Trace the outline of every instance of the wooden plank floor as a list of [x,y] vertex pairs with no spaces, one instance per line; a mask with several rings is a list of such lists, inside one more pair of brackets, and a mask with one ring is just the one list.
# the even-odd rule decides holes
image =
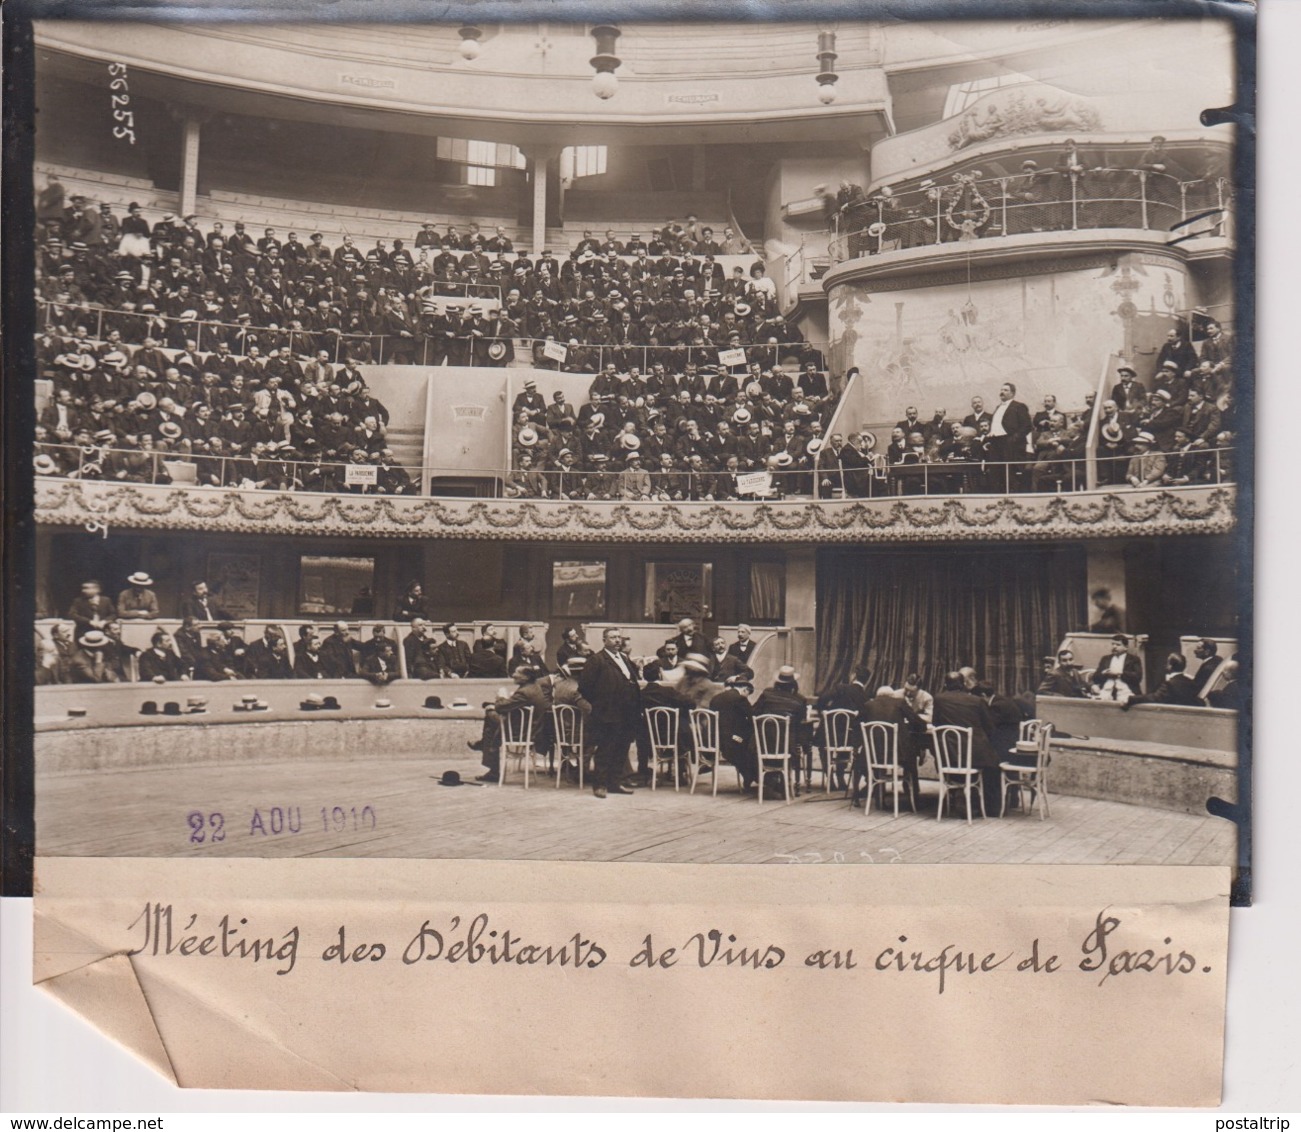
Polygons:
[[934,784],[923,782],[922,813],[862,812],[838,797],[814,792],[789,805],[739,796],[731,770],[725,771],[718,798],[664,788],[600,800],[567,784],[556,790],[552,779],[541,779],[526,791],[517,779],[504,786],[441,787],[437,780],[445,769],[457,769],[467,781],[481,770],[474,758],[402,759],[377,756],[348,763],[332,760],[37,775],[37,852],[55,856],[307,856],[751,863],[888,862],[1230,864],[1235,860],[1235,829],[1226,820],[1065,796],[1052,797],[1052,819],[1015,815],[970,823],[958,818],[935,819]]

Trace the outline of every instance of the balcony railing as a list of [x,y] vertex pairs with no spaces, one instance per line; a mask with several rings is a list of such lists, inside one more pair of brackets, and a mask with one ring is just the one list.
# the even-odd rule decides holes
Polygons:
[[[505,499],[690,502],[805,500],[833,500],[906,496],[997,495],[1025,493],[1070,493],[1087,489],[1087,460],[1083,458],[1009,462],[958,460],[891,464],[875,456],[867,466],[850,470],[825,459],[817,465],[738,471],[627,469],[627,465],[602,471],[574,468],[521,469],[445,467],[404,468],[395,462],[333,461],[270,452],[258,458],[141,449],[97,448],[41,444],[36,458],[47,455],[54,465],[38,464],[37,474],[58,478],[113,483],[325,494],[463,496],[471,480],[479,497]],[[1097,459],[1097,487],[1103,490],[1220,485],[1234,482],[1234,449],[1189,448],[1178,452],[1159,453],[1163,468],[1152,482],[1129,483],[1130,456]],[[1157,464],[1149,458],[1148,472]]]
[[[622,371],[637,365],[645,374],[655,362],[672,369],[687,364],[728,366],[719,357],[730,348],[725,344],[666,345],[573,343],[552,338],[484,334],[428,335],[419,329],[404,334],[348,334],[336,329],[320,330],[271,329],[228,323],[139,314],[86,304],[66,305],[43,299],[38,305],[38,330],[60,334],[84,325],[89,340],[101,346],[111,331],[118,330],[125,345],[135,347],[151,336],[175,352],[192,340],[195,353],[211,353],[217,345],[245,333],[253,335],[264,358],[271,348],[289,349],[296,356],[313,357],[322,349],[336,365],[350,359],[362,364],[449,365],[500,368],[513,364],[574,373],[596,373],[612,362]],[[788,357],[822,359],[826,347],[806,341],[742,343],[747,361],[769,366]]]
[[1024,234],[1120,228],[1168,232],[1172,243],[1195,237],[1232,237],[1232,186],[1226,179],[1183,181],[1163,173],[1125,169],[1094,169],[1077,171],[1049,170],[1009,177],[981,178],[973,174],[956,174],[950,183],[922,186],[889,195],[877,194],[838,216],[838,228],[828,243],[833,262],[928,246]]

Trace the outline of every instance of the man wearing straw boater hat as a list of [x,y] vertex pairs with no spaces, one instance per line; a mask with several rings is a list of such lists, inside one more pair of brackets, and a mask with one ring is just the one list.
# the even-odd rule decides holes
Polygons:
[[159,615],[156,593],[151,588],[155,582],[145,571],[137,571],[126,578],[128,587],[119,594],[117,608],[119,617],[124,620],[133,620],[156,619]]
[[69,667],[69,683],[108,683],[119,682],[119,678],[108,662],[104,652],[111,643],[107,635],[96,628],[82,634],[78,642],[78,648],[72,655]]

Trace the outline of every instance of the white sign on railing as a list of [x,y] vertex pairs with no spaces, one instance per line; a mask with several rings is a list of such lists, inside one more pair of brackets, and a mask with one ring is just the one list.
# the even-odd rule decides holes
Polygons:
[[737,475],[736,481],[738,494],[747,495],[752,494],[761,495],[768,494],[772,488],[772,474],[768,472],[756,472]]
[[552,341],[548,341],[544,343],[542,353],[545,358],[556,361],[563,364],[567,359],[568,350],[566,345]]
[[377,484],[378,467],[374,465],[358,464],[350,464],[345,466],[345,484],[350,486],[356,484],[368,486]]
[[744,366],[746,363],[746,354],[744,348],[737,348],[719,350],[719,361],[721,365],[728,366]]

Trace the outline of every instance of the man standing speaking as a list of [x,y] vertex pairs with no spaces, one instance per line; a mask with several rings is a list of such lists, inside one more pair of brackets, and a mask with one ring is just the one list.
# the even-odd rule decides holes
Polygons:
[[629,748],[634,741],[640,716],[641,696],[635,668],[622,651],[623,638],[619,628],[607,628],[603,636],[603,648],[589,659],[579,678],[580,694],[593,706],[589,721],[593,731],[598,774],[593,790],[596,797],[603,798],[610,794],[633,794],[632,790],[622,785]]

